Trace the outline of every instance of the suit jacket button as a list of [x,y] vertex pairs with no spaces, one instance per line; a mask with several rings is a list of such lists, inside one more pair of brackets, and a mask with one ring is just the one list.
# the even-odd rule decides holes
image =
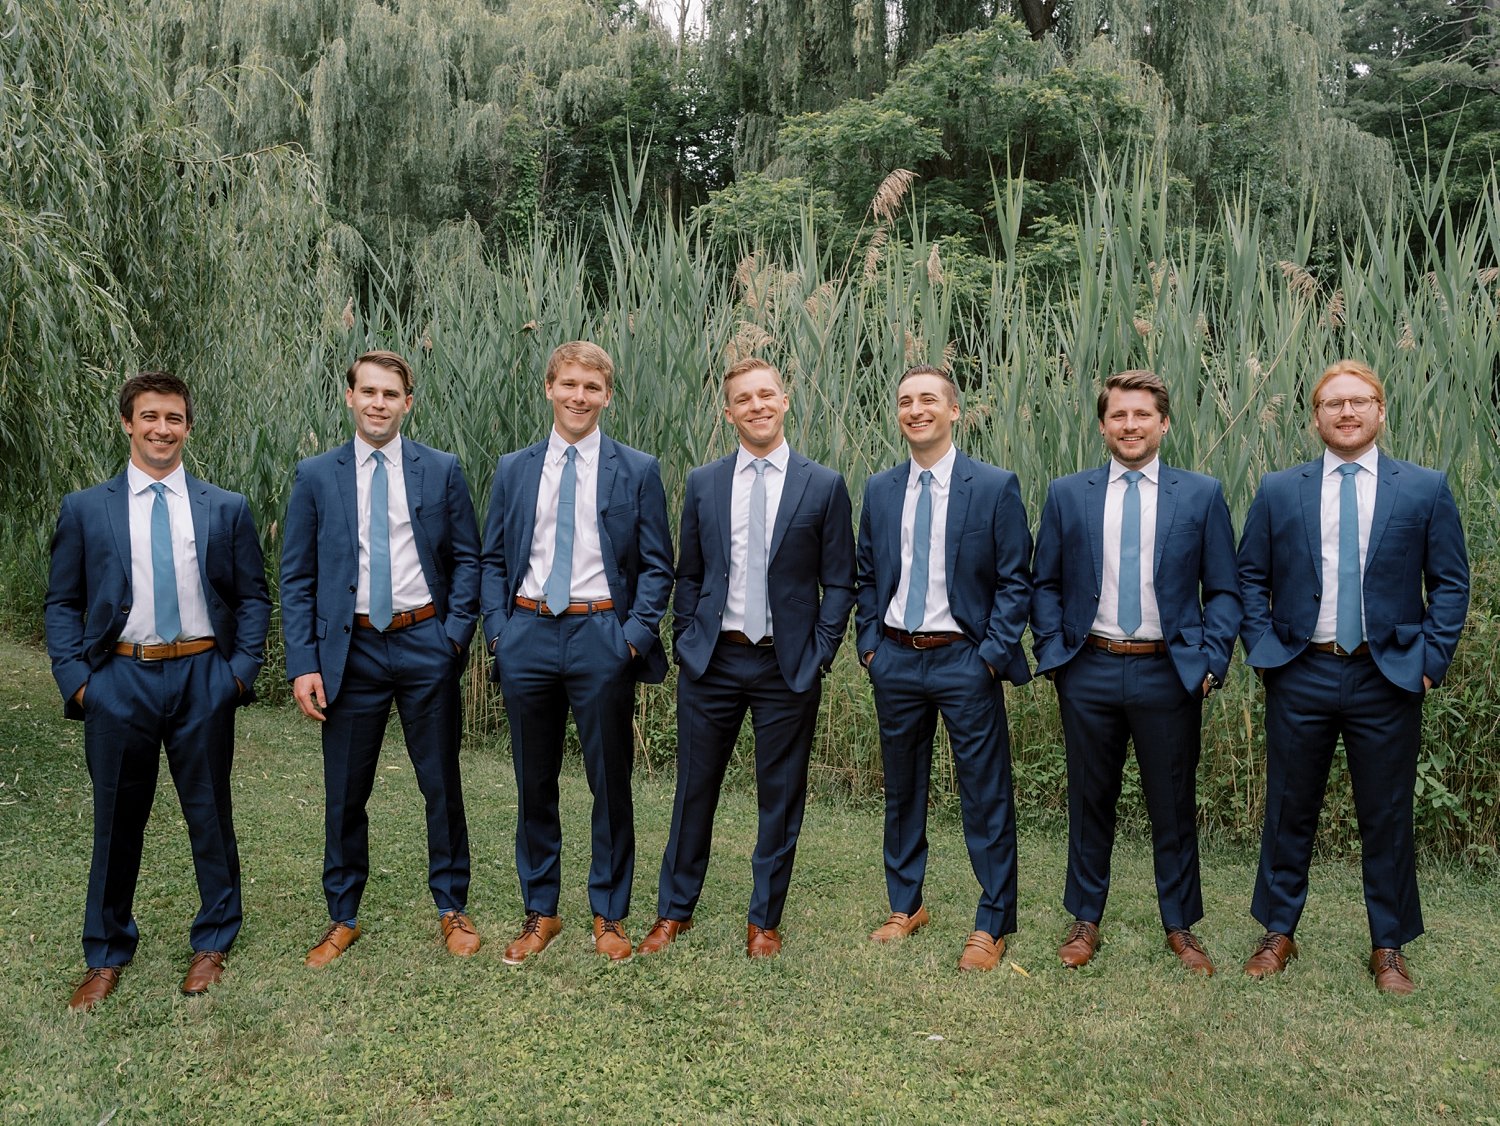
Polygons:
[[350,626],[346,625],[343,628],[343,632],[347,634],[350,633]]
[[129,614],[131,610],[131,605],[123,605],[119,608],[122,614]]
[[357,586],[351,585],[348,589],[350,593],[357,593]]

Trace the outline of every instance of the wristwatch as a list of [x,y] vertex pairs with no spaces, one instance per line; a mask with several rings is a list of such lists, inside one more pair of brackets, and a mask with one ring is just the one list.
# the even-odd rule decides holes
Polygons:
[[1211,671],[1206,674],[1207,689],[1204,694],[1204,699],[1206,699],[1215,691],[1221,687],[1221,682]]

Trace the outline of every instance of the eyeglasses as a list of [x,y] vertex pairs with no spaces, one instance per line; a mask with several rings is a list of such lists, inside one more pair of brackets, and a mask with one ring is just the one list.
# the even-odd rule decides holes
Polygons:
[[1364,396],[1323,400],[1317,405],[1324,415],[1335,417],[1343,413],[1346,406],[1356,414],[1361,416],[1368,413],[1380,402],[1376,398]]

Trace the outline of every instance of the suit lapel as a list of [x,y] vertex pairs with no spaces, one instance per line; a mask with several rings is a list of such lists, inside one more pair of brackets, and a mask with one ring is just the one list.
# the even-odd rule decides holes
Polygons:
[[880,573],[891,577],[886,600],[893,596],[899,584],[902,565],[901,539],[904,493],[910,475],[911,461],[908,461],[894,468],[883,483],[885,493],[877,510],[889,513],[876,557],[879,562],[879,552],[883,552],[885,565],[880,568]]
[[109,495],[106,505],[107,516],[117,553],[126,578],[126,589],[130,589],[133,577],[129,509],[130,493],[127,474],[123,472],[108,483]]
[[1179,495],[1180,478],[1174,469],[1159,463],[1159,483],[1157,491],[1157,508],[1152,570],[1153,582],[1161,565],[1165,544],[1172,526]]
[[1090,549],[1096,590],[1102,590],[1104,545],[1103,540],[1104,510],[1109,480],[1109,467],[1107,465],[1092,472],[1086,479],[1084,499],[1086,525]]
[[357,474],[353,440],[340,448],[336,456],[337,467],[336,474],[336,489],[343,504],[350,542],[353,546],[355,559],[358,560],[359,532]]
[[1377,484],[1374,509],[1365,558],[1366,566],[1374,556],[1394,509],[1399,489],[1399,462],[1382,454],[1378,458]]
[[727,564],[731,557],[732,500],[733,480],[738,454],[731,454],[718,462],[711,475],[711,485],[713,493],[712,517],[717,523],[717,535],[722,554],[721,559]]
[[1321,459],[1304,466],[1297,486],[1302,508],[1304,525],[1308,540],[1308,549],[1321,590],[1323,581],[1322,564],[1321,501],[1321,472],[1323,463]]
[[809,460],[793,450],[790,455],[769,551],[767,557],[767,564],[774,560],[784,538],[786,530],[800,502],[811,476]]
[[207,548],[212,532],[212,514],[206,487],[203,482],[185,473],[184,478],[191,511],[200,581],[205,592],[210,589],[207,572]]
[[[425,577],[429,576],[428,567],[429,561],[435,559],[425,526],[419,517],[423,506],[424,466],[416,443],[402,439],[402,472],[409,516]],[[432,580],[428,577],[429,587]]]
[[964,523],[971,496],[972,462],[960,451],[956,455],[950,480],[945,535],[945,580],[951,603],[954,586],[955,563],[958,549],[964,530]]
[[514,579],[515,589],[519,589],[534,546],[532,540],[535,529],[536,508],[549,439],[545,439],[531,447],[527,459],[522,463],[519,496],[518,514],[520,521],[519,532],[514,541],[526,554],[518,559],[519,569]]
[[[601,548],[608,548],[607,535],[602,517],[607,512],[612,492],[616,482],[618,470],[618,459],[615,443],[602,433],[598,456],[599,462],[596,478],[596,519]],[[606,553],[606,558],[612,557]]]

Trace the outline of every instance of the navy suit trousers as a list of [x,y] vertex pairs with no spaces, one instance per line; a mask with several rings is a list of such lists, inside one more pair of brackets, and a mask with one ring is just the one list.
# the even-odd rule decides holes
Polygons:
[[407,749],[426,808],[430,890],[439,911],[466,910],[470,873],[470,856],[459,764],[462,714],[459,691],[460,659],[436,616],[405,629],[385,633],[363,628],[354,629],[339,696],[327,709],[322,731],[326,804],[324,888],[331,920],[346,921],[356,917],[369,873],[369,828],[366,807],[377,772],[377,764],[393,701],[400,719]]
[[1399,947],[1423,933],[1415,862],[1413,802],[1420,737],[1422,696],[1391,684],[1370,657],[1345,658],[1308,649],[1290,663],[1264,672],[1267,793],[1261,855],[1251,912],[1268,930],[1293,935],[1305,904],[1315,833],[1336,743],[1343,737],[1362,845],[1364,892],[1373,947]]
[[921,906],[928,849],[926,827],[933,740],[939,713],[946,725],[955,761],[965,841],[981,891],[974,927],[997,937],[1016,930],[1017,863],[1009,740],[1002,686],[990,673],[974,644],[964,641],[931,650],[909,650],[887,640],[877,647],[869,668],[880,728],[886,799],[884,860],[891,910],[911,914]]
[[579,736],[587,781],[594,796],[589,898],[594,913],[612,920],[628,916],[633,879],[635,844],[631,779],[634,755],[633,718],[635,679],[622,625],[613,612],[552,617],[517,608],[501,638],[497,658],[510,732],[518,795],[516,864],[526,911],[558,915],[561,880],[561,830],[558,783],[561,770],[568,710],[572,709]]
[[1102,918],[1109,890],[1111,857],[1116,831],[1116,814],[1128,744],[1133,743],[1152,832],[1156,886],[1162,923],[1166,928],[1190,928],[1203,917],[1195,799],[1201,737],[1201,699],[1187,693],[1169,655],[1125,656],[1086,647],[1058,671],[1055,679],[1065,740],[1068,784],[1069,847],[1064,906],[1073,916],[1097,924]]
[[747,921],[770,930],[780,926],[806,803],[808,767],[821,695],[821,680],[806,692],[796,693],[787,684],[773,648],[737,645],[720,639],[704,674],[696,680],[678,677],[678,740],[676,792],[670,834],[660,873],[658,915],[682,921],[691,917],[702,889],[709,859],[714,819],[723,779],[747,710],[752,719],[759,814],[758,836],[751,861],[753,883]]
[[94,845],[85,909],[82,946],[89,967],[117,967],[132,961],[139,935],[132,908],[142,855],[144,833],[156,790],[161,750],[163,746],[188,829],[201,905],[190,934],[194,951],[229,951],[242,923],[242,907],[239,859],[231,809],[230,776],[238,689],[228,663],[216,649],[195,656],[163,661],[143,661],[117,655],[102,663],[88,679],[84,698],[86,758],[94,792]]

